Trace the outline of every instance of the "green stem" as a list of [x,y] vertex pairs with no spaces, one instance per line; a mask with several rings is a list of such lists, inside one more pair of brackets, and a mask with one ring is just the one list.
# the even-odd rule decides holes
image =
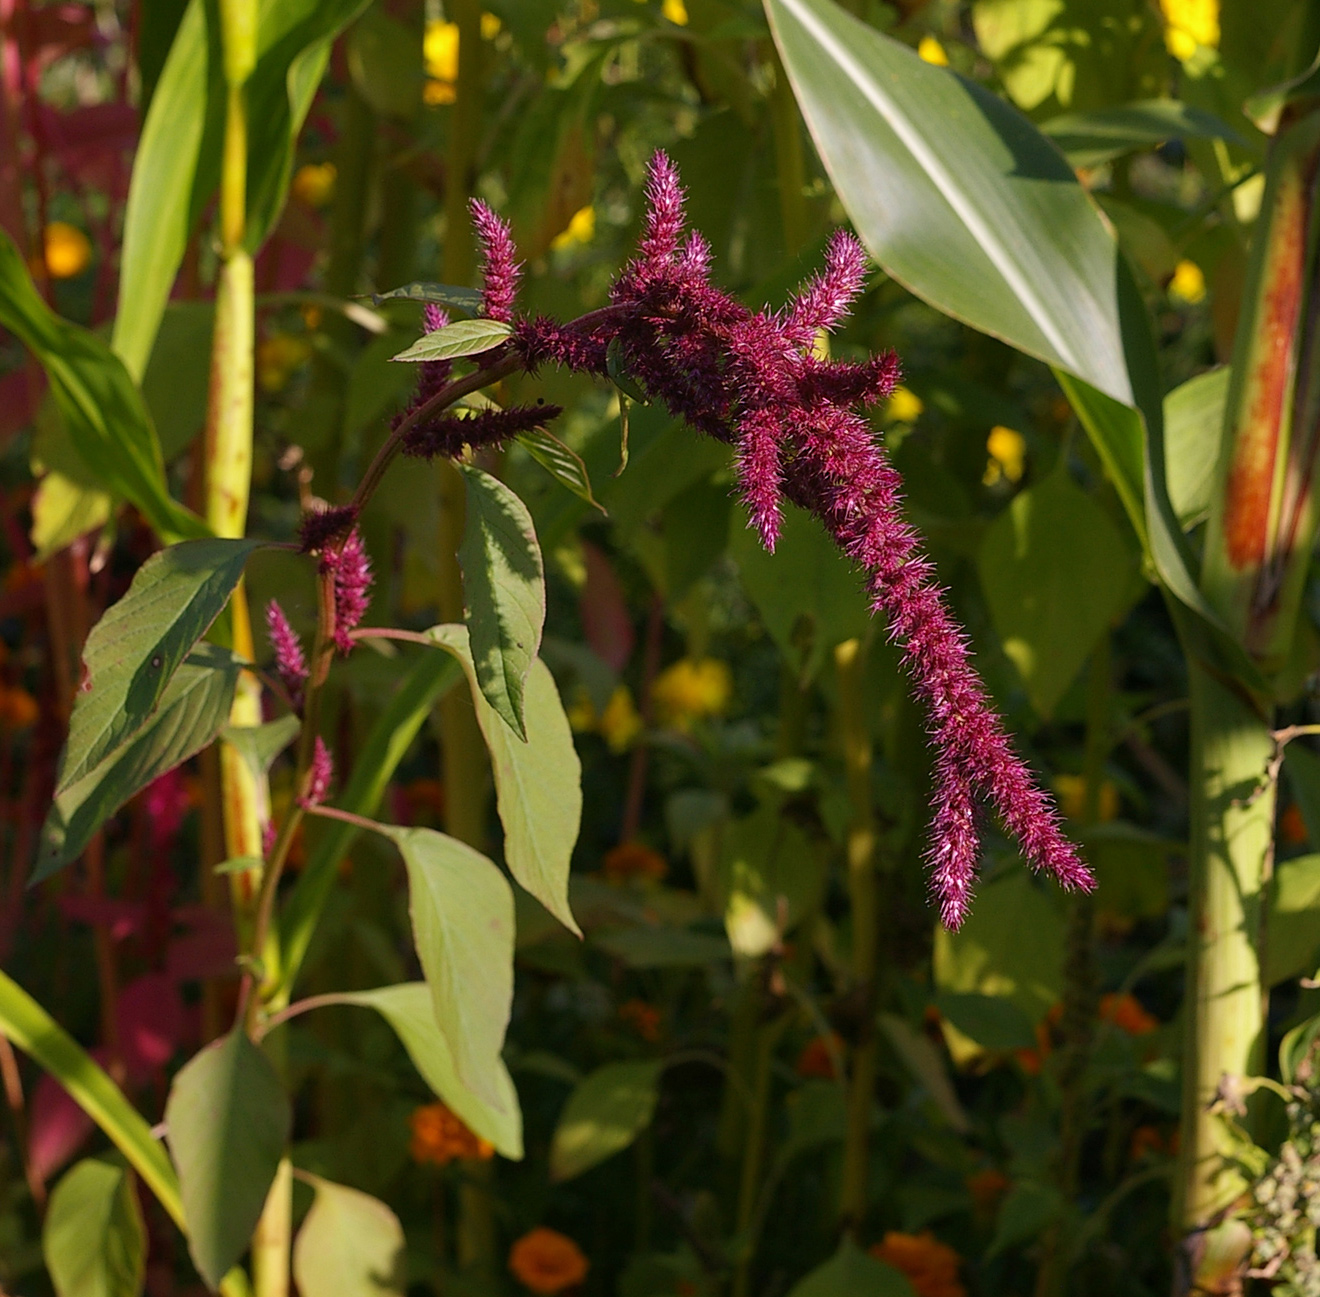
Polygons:
[[785,254],[789,257],[797,257],[806,243],[809,225],[809,215],[805,193],[805,165],[801,123],[798,108],[789,79],[776,50],[771,46],[771,53],[774,75],[774,86],[770,96],[770,107]]

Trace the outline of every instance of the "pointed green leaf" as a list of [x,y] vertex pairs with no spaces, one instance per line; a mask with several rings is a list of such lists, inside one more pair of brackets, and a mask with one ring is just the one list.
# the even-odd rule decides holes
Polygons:
[[108,609],[89,634],[83,654],[85,677],[75,701],[68,738],[58,774],[57,791],[66,790],[143,727],[159,703],[176,670],[224,608],[257,541],[212,539],[185,542],[158,552],[141,565],[127,593]]
[[240,1027],[198,1053],[175,1077],[166,1107],[165,1117],[170,1147],[178,1171],[190,1254],[202,1278],[213,1288],[246,1251],[288,1140],[292,1117],[289,1100],[271,1063]]
[[545,587],[543,561],[530,514],[518,496],[497,479],[475,467],[461,464],[466,496],[465,526],[458,553],[463,579],[465,613],[477,679],[487,701],[520,738],[527,739],[523,715],[526,675],[539,650],[545,616]]
[[224,726],[220,736],[241,755],[256,779],[266,775],[277,756],[294,741],[301,729],[301,721],[297,716],[289,715],[255,726]]
[[327,998],[329,1002],[349,1004],[374,1009],[390,1023],[417,1069],[439,1098],[480,1138],[489,1141],[502,1156],[516,1161],[523,1156],[522,1122],[517,1093],[502,1059],[497,1069],[497,1084],[501,1099],[500,1108],[488,1104],[459,1079],[451,1050],[438,1026],[430,990],[423,981],[365,991],[337,993]]
[[571,1093],[554,1132],[550,1156],[550,1180],[557,1183],[575,1177],[632,1144],[639,1133],[651,1123],[656,1104],[662,1064],[658,1062],[624,1062],[608,1064],[585,1077]]
[[439,283],[417,281],[385,293],[371,294],[374,306],[391,299],[402,299],[440,305],[474,315],[480,310],[483,298],[482,293],[475,289]]
[[1308,854],[1282,862],[1277,866],[1271,886],[1265,950],[1266,954],[1262,980],[1267,987],[1314,973],[1320,961],[1320,854]]
[[581,935],[568,903],[568,883],[572,852],[578,837],[582,810],[581,769],[570,727],[550,671],[539,658],[532,662],[526,689],[526,742],[516,738],[480,692],[465,627],[437,626],[428,633],[437,644],[458,659],[468,677],[477,717],[491,757],[499,816],[505,831],[504,858],[514,878],[570,930]]
[[315,1190],[315,1202],[302,1223],[293,1250],[293,1274],[301,1297],[402,1297],[406,1288],[404,1233],[397,1217],[383,1202],[362,1192],[310,1175],[302,1176]]
[[454,322],[424,336],[404,351],[393,357],[395,361],[420,362],[459,358],[483,353],[498,345],[510,336],[512,330],[509,324],[484,318]]
[[1230,373],[1228,366],[1219,366],[1184,382],[1167,395],[1164,402],[1165,448],[1169,496],[1179,522],[1185,530],[1208,517],[1212,495]]
[[410,908],[415,944],[430,993],[435,1017],[451,1051],[458,1079],[486,1104],[503,1113],[509,1100],[501,1054],[512,1002],[515,922],[513,891],[502,873],[487,857],[454,838],[429,829],[380,826],[378,830],[395,842],[403,857],[409,878]]
[[569,446],[544,429],[533,429],[517,435],[515,440],[562,485],[579,498],[605,514],[606,510],[594,497],[589,476],[584,462]]
[[806,1276],[790,1290],[789,1297],[915,1297],[915,1290],[902,1272],[864,1252],[849,1240],[845,1240],[833,1257]]
[[1086,112],[1064,114],[1043,122],[1041,129],[1067,157],[1073,167],[1093,167],[1132,151],[1153,147],[1174,139],[1225,139],[1241,147],[1247,144],[1240,135],[1214,114],[1174,99],[1152,99],[1122,104]]
[[861,237],[877,260],[895,279],[941,310],[1087,381],[1116,400],[1133,402],[1119,312],[1116,244],[1064,158],[1018,111],[980,86],[921,60],[914,51],[850,15],[830,0],[765,0],[773,34],[820,156]]
[[42,1234],[43,1251],[57,1297],[138,1297],[144,1281],[147,1240],[145,1226],[129,1172],[116,1158],[82,1160],[64,1175],[50,1197]]
[[59,790],[43,827],[41,855],[31,881],[36,884],[78,857],[99,827],[134,794],[211,743],[228,718],[242,663],[228,651],[213,645],[199,645],[177,671],[146,724],[80,778]]

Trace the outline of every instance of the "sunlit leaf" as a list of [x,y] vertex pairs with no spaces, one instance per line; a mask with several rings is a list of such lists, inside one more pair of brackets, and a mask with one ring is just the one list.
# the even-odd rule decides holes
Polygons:
[[440,283],[417,281],[389,291],[372,295],[373,305],[379,305],[386,300],[401,299],[436,304],[474,314],[480,310],[483,298],[480,290]]
[[801,1280],[790,1290],[789,1297],[915,1297],[915,1291],[903,1273],[863,1251],[846,1239],[836,1254]]
[[575,1177],[632,1144],[638,1134],[650,1124],[657,1103],[661,1064],[657,1062],[622,1062],[608,1064],[587,1076],[573,1090],[556,1126],[550,1153],[550,1173],[552,1181],[559,1182]]
[[315,1199],[299,1230],[293,1250],[293,1276],[302,1297],[402,1297],[406,1287],[404,1232],[397,1217],[383,1202],[360,1191],[310,1175],[303,1176],[315,1191]]
[[64,1175],[49,1199],[42,1235],[42,1248],[57,1297],[138,1297],[144,1281],[147,1240],[145,1226],[129,1172],[116,1158],[82,1160]]
[[586,467],[580,456],[558,438],[544,429],[534,429],[517,435],[515,440],[522,445],[531,457],[572,493],[604,514],[606,510],[594,497],[590,480]]
[[392,359],[398,361],[420,362],[459,358],[483,353],[498,345],[511,335],[511,326],[495,320],[482,318],[454,322],[424,336]]

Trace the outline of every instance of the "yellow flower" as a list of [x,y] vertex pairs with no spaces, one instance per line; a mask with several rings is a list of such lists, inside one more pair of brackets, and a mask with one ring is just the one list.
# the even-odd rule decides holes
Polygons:
[[917,53],[922,60],[930,64],[941,67],[949,67],[949,60],[946,52],[940,41],[932,35],[927,34],[922,37],[917,48]]
[[311,345],[304,339],[285,334],[277,334],[260,340],[256,349],[256,370],[257,380],[262,390],[268,393],[276,393],[284,387],[293,371],[311,355]]
[[457,1159],[488,1160],[493,1156],[493,1147],[489,1142],[479,1138],[452,1112],[442,1103],[437,1102],[415,1109],[410,1115],[409,1122],[411,1130],[410,1153],[415,1162],[443,1165]]
[[694,660],[686,657],[673,664],[658,676],[652,686],[652,697],[658,716],[663,723],[685,729],[691,721],[720,714],[727,708],[732,692],[732,675],[727,663],[714,659]]
[[[1086,785],[1085,779],[1078,775],[1064,773],[1054,776],[1053,787],[1065,816],[1075,821],[1080,820],[1084,814]],[[1119,807],[1119,796],[1117,788],[1110,780],[1104,780],[1101,784],[1098,797],[1097,816],[1100,822],[1108,822],[1117,818]]]
[[1190,305],[1201,302],[1206,297],[1206,285],[1204,273],[1197,264],[1185,258],[1178,263],[1168,286],[1170,297]]
[[502,29],[502,22],[495,14],[488,12],[482,12],[480,20],[480,31],[484,40],[493,40]]
[[589,205],[580,209],[572,216],[567,227],[553,239],[550,245],[553,250],[560,250],[578,244],[587,244],[593,239],[595,230],[595,208]]
[[1200,47],[1217,49],[1220,41],[1219,0],[1160,0],[1161,8],[1166,21],[1165,40],[1168,51],[1181,61],[1189,60]]
[[631,693],[626,686],[620,685],[615,688],[596,726],[613,752],[620,753],[629,748],[643,728],[643,722],[634,704]]
[[689,18],[684,0],[663,0],[662,7],[662,14],[670,22],[679,26],[687,26]]
[[589,1263],[574,1240],[549,1228],[538,1227],[519,1239],[510,1250],[508,1263],[510,1271],[524,1286],[542,1297],[549,1297],[582,1283],[589,1269]]
[[429,106],[435,106],[451,104],[455,102],[457,95],[455,83],[437,80],[428,80],[423,87],[423,102]]
[[966,1290],[958,1279],[960,1260],[958,1253],[938,1240],[928,1231],[918,1235],[889,1231],[881,1242],[870,1249],[872,1255],[901,1271],[907,1278],[917,1297],[966,1297]]
[[44,236],[44,249],[47,274],[54,279],[64,279],[76,276],[83,272],[91,262],[92,252],[90,241],[82,230],[66,222],[54,221],[47,225]]
[[459,29],[457,23],[435,20],[428,23],[425,29],[423,48],[426,75],[437,80],[454,83],[458,80],[459,48]]
[[890,421],[904,423],[914,423],[924,411],[924,402],[905,386],[897,386],[888,400],[885,411],[886,418]]
[[596,728],[598,716],[589,694],[584,688],[579,687],[575,696],[565,710],[572,730],[579,733],[592,731]]
[[291,185],[292,194],[298,200],[308,206],[318,208],[325,206],[332,197],[338,168],[331,162],[313,164],[305,164],[295,173]]
[[1013,483],[1020,481],[1025,471],[1026,445],[1025,439],[1018,431],[1002,426],[994,426],[987,438],[986,447],[989,459],[983,481],[987,485],[993,485],[1003,478]]

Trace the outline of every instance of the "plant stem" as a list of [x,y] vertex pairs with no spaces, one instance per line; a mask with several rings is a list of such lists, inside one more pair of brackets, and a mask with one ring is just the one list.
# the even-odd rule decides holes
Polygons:
[[794,258],[801,252],[807,239],[809,216],[805,194],[805,170],[802,129],[797,103],[786,72],[775,48],[771,43],[770,52],[774,73],[774,86],[770,96],[770,107],[785,254]]
[[292,1229],[292,1165],[289,1157],[283,1157],[280,1162],[252,1240],[253,1288],[258,1297],[288,1297],[290,1285],[289,1246]]
[[857,638],[835,646],[834,655],[838,693],[839,723],[848,793],[852,814],[846,845],[852,936],[852,975],[857,1021],[851,1072],[848,1079],[846,1130],[839,1206],[840,1222],[845,1234],[856,1239],[866,1218],[869,1175],[869,1138],[877,1061],[877,1043],[875,1029],[879,902],[875,863],[876,836],[871,794],[872,747],[864,687],[867,655],[865,644]]

